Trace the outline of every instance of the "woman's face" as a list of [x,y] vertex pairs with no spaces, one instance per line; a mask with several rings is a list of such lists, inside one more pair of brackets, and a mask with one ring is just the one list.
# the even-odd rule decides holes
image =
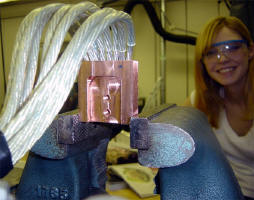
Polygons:
[[248,67],[249,60],[253,55],[253,48],[248,49],[247,44],[243,42],[243,38],[239,34],[232,30],[224,26],[217,34],[212,41],[212,46],[204,57],[203,60],[207,71],[210,77],[220,84],[226,87],[229,86],[239,85],[240,83],[244,83],[246,77],[248,73]]

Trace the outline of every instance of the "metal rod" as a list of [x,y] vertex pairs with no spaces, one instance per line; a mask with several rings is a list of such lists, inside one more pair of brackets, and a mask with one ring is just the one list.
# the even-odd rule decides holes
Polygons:
[[[162,79],[160,90],[160,104],[164,104],[166,102],[166,98],[165,94],[166,86],[165,78],[166,78],[165,72],[166,68],[166,43],[165,39],[161,38],[160,40],[161,46],[161,50],[160,55],[161,53],[160,60],[160,76]],[[165,4],[165,0],[161,0],[161,23],[163,28],[165,28],[165,13],[166,8]]]

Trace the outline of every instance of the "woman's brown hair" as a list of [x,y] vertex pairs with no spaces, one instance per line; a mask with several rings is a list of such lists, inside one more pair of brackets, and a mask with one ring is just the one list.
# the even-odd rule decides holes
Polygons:
[[[238,18],[232,16],[224,17],[220,16],[213,19],[207,23],[203,29],[199,34],[196,42],[195,53],[195,84],[196,90],[195,103],[195,107],[202,111],[206,114],[211,125],[216,128],[218,127],[218,121],[220,109],[223,107],[223,100],[220,94],[221,85],[212,79],[208,74],[204,65],[203,61],[203,56],[210,47],[211,47],[213,39],[220,30],[224,27],[226,27],[234,31],[240,35],[243,39],[247,41],[249,47],[253,42],[250,33],[247,28]],[[248,119],[253,119],[254,109],[253,103],[254,97],[254,83],[253,79],[254,75],[254,61],[252,58],[249,62],[249,70],[246,87],[245,88],[245,98],[247,106],[249,113],[246,114]]]

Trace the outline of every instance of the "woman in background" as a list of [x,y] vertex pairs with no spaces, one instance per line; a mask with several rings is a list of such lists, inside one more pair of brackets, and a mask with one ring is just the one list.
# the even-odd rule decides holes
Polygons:
[[195,53],[195,89],[184,105],[195,107],[205,113],[224,152],[234,171],[246,200],[254,200],[254,127],[253,123],[254,115],[254,46],[249,32],[245,25],[238,19],[230,16],[231,17],[217,17],[208,22],[200,33],[197,39]]

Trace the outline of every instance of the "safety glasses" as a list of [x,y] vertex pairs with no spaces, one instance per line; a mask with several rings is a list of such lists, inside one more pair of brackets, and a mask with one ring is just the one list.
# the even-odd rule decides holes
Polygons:
[[213,44],[212,45],[210,49],[203,55],[203,60],[209,64],[218,62],[221,58],[222,54],[228,58],[233,60],[238,57],[241,53],[243,49],[243,47],[247,47],[247,41],[245,40],[227,40],[229,41],[224,41]]

